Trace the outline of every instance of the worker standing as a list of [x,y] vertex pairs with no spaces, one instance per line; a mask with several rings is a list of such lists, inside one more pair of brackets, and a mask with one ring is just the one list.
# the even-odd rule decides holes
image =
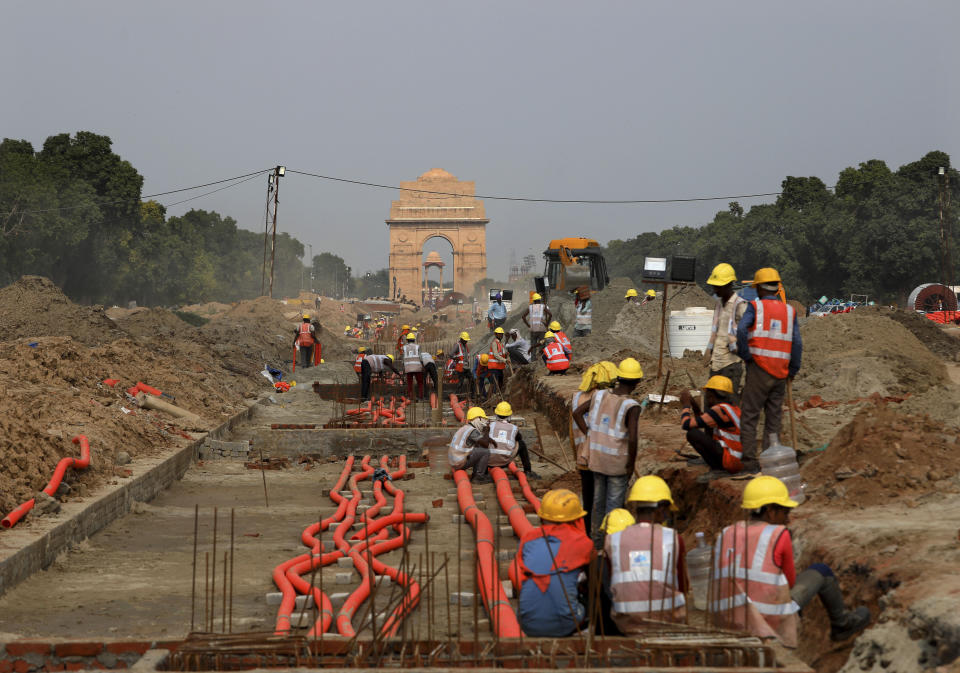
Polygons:
[[542,296],[538,293],[533,293],[531,297],[531,302],[522,315],[521,318],[529,329],[530,335],[531,349],[536,348],[547,330],[547,326],[552,318],[552,314],[548,306],[544,304]]
[[557,321],[552,321],[549,326],[549,330],[554,333],[556,341],[562,346],[565,353],[570,360],[572,360],[572,344],[569,338],[562,330],[562,325]]
[[520,587],[518,616],[522,632],[528,636],[557,638],[569,636],[581,629],[587,620],[586,609],[580,598],[587,583],[587,571],[595,552],[581,520],[585,513],[576,494],[566,489],[554,489],[545,494],[537,513],[541,520],[541,526],[522,535],[516,555]]
[[[420,356],[421,362],[423,367],[425,378],[429,377],[433,384],[433,388],[435,392],[439,393],[439,376],[437,366],[433,356],[428,351],[422,350]],[[437,357],[442,357],[442,351],[438,351]]]
[[623,635],[638,635],[649,628],[650,620],[684,623],[686,618],[685,593],[688,587],[685,563],[685,547],[681,537],[674,529],[663,525],[672,510],[677,511],[669,487],[659,476],[649,475],[638,478],[627,497],[627,506],[637,523],[619,532],[607,535],[604,542],[604,552],[610,567],[610,589],[612,600],[612,618]]
[[[424,399],[424,375],[420,345],[416,343],[416,334],[411,332],[406,335],[406,343],[403,348],[403,366],[406,378],[407,386],[407,397],[412,399]],[[413,389],[414,380],[416,380],[417,386],[417,397],[414,398]]]
[[506,348],[512,361],[516,364],[521,365],[529,364],[531,360],[529,355],[530,345],[528,341],[521,337],[517,329],[511,329],[506,344]]
[[637,289],[631,288],[626,291],[624,298],[626,304],[639,304]]
[[765,422],[762,445],[764,450],[770,446],[770,435],[778,435],[781,429],[783,403],[787,381],[795,376],[801,365],[802,343],[794,308],[777,297],[781,281],[778,272],[772,268],[762,268],[756,272],[752,285],[757,289],[758,299],[748,304],[737,329],[738,354],[746,364],[746,379],[741,400],[741,433],[744,467],[749,470],[756,470],[756,432],[760,414],[763,410]]
[[704,407],[706,411],[702,412],[688,389],[680,393],[681,413],[681,425],[686,434],[686,439],[711,470],[725,470],[731,474],[739,472],[742,468],[742,448],[740,428],[741,410],[735,403],[733,385],[727,377],[716,375],[709,379],[704,388]]
[[357,348],[356,355],[354,362],[353,368],[358,377],[358,381],[360,379],[362,371],[362,363],[365,357],[366,347],[361,346]]
[[705,353],[705,360],[710,369],[710,376],[724,376],[732,381],[735,400],[739,400],[743,370],[743,362],[737,354],[737,327],[749,303],[734,291],[733,284],[737,279],[733,266],[724,262],[715,267],[707,281],[708,285],[712,286],[718,298],[714,311],[710,338]]
[[302,369],[313,366],[313,349],[316,341],[315,336],[316,329],[310,320],[310,315],[305,313],[302,317],[302,321],[295,332],[293,344],[300,355]]
[[761,638],[777,638],[787,647],[797,647],[798,613],[818,595],[831,623],[830,639],[834,641],[845,640],[867,627],[871,618],[869,610],[862,606],[851,611],[847,609],[834,572],[826,564],[816,563],[797,575],[795,569],[791,534],[788,528],[790,510],[799,504],[790,499],[787,487],[775,476],[759,476],[749,482],[743,491],[742,508],[750,511],[750,519],[725,527],[717,539],[711,576],[712,616],[718,626],[749,632]]
[[507,465],[516,458],[519,457],[524,472],[528,479],[540,479],[539,475],[533,472],[527,447],[518,426],[510,422],[513,413],[511,405],[505,401],[501,401],[494,410],[496,417],[489,425],[489,436],[496,446],[490,448],[489,467],[502,467]]
[[593,474],[594,485],[591,533],[596,543],[602,544],[602,535],[599,525],[606,513],[623,505],[626,489],[636,464],[638,435],[637,424],[640,412],[640,404],[630,396],[643,376],[642,368],[635,358],[625,358],[617,368],[617,384],[612,390],[598,390],[592,399],[581,404],[573,413],[573,420],[583,434],[587,436],[588,450],[588,467]]
[[583,287],[575,289],[575,310],[574,337],[581,337],[589,335],[592,330],[592,304],[589,288]]
[[571,414],[570,431],[575,453],[575,460],[581,483],[581,494],[586,511],[585,524],[588,531],[592,530],[593,486],[593,475],[588,466],[589,460],[589,448],[586,435],[572,419],[572,411],[577,409],[581,404],[589,404],[597,390],[609,388],[615,381],[617,376],[617,367],[611,362],[603,361],[589,367],[583,375],[578,390],[573,396],[571,402]]
[[400,378],[401,374],[396,368],[394,364],[394,357],[391,355],[368,354],[364,358],[361,364],[361,392],[360,396],[362,400],[368,400],[369,396],[371,379],[373,374],[383,375],[385,370],[390,370]]
[[401,352],[405,341],[406,335],[410,333],[411,329],[409,325],[405,324],[401,327],[400,335],[399,333],[396,347],[396,351]]
[[473,374],[469,365],[469,350],[468,343],[470,340],[470,336],[468,332],[464,331],[460,333],[456,350],[453,355],[454,369],[458,373],[459,382],[457,388],[457,394],[461,394],[465,382],[469,381],[470,385],[468,391],[472,390],[474,386]]
[[487,473],[487,468],[490,457],[490,449],[494,444],[488,435],[487,426],[488,420],[483,409],[479,407],[471,407],[468,411],[466,417],[466,424],[459,428],[453,436],[450,443],[448,453],[448,461],[452,470],[461,470],[472,469],[471,481],[475,483],[489,483],[493,481]]
[[492,331],[506,323],[507,313],[506,307],[503,303],[501,293],[497,293],[493,302],[488,310],[488,328]]
[[487,368],[491,377],[497,387],[498,392],[502,393],[504,386],[504,371],[506,367],[507,359],[507,352],[504,344],[505,334],[503,328],[498,326],[494,329],[494,334],[489,347]]
[[548,375],[562,375],[566,373],[569,368],[570,362],[568,357],[563,347],[557,341],[555,334],[549,331],[544,334],[545,343],[543,347],[542,356],[548,370]]

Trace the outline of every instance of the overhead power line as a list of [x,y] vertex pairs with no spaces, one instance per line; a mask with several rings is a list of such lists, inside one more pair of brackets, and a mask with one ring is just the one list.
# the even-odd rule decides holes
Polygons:
[[[698,202],[779,196],[782,192],[769,192],[723,196],[652,199],[563,199],[486,195],[468,195],[478,199],[524,202],[570,204],[644,204]],[[461,193],[448,192],[409,188],[325,175],[287,168],[287,173],[297,174],[332,181],[384,189],[448,196],[466,196]]]

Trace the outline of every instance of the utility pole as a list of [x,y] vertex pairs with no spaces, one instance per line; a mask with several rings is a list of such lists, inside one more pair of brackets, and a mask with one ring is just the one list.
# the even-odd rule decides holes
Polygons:
[[286,167],[277,165],[274,170],[273,198],[272,231],[270,269],[269,296],[273,298],[274,271],[275,263],[276,241],[277,214],[278,206],[278,197],[280,177],[284,176]]

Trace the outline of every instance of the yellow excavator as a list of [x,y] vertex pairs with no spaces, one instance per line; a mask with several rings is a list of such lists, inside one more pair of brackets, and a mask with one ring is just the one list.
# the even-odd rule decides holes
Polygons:
[[609,282],[607,269],[601,246],[596,240],[580,237],[570,237],[550,241],[548,249],[543,252],[546,262],[544,275],[548,280],[550,287],[561,290],[587,286],[594,290],[602,290]]

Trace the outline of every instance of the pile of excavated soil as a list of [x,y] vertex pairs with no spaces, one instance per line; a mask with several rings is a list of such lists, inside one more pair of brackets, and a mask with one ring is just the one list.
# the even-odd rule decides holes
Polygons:
[[942,327],[920,314],[913,311],[881,307],[874,310],[901,324],[917,337],[923,344],[935,354],[948,361],[960,361],[960,339],[953,337],[946,333]]
[[[658,352],[661,329],[662,309],[662,293],[657,300],[644,305],[623,304],[623,293],[620,293],[621,307],[609,332],[613,336],[620,338],[626,342],[654,353]],[[673,288],[668,292],[667,305],[667,319],[669,320],[670,312],[683,310],[690,307],[702,307],[712,310],[717,300],[711,297],[698,286],[685,286],[678,288]],[[668,351],[668,346],[665,341],[663,350]]]
[[224,313],[230,309],[232,305],[218,302],[209,302],[205,303],[188,305],[181,307],[182,311],[196,314],[200,316],[208,319],[218,314]]
[[960,386],[951,383],[941,386],[932,387],[920,394],[908,397],[899,407],[902,412],[917,415],[927,415],[935,420],[954,427],[960,426]]
[[141,308],[114,317],[114,321],[122,330],[135,337],[164,337],[174,339],[196,340],[201,338],[200,331],[168,310],[160,308],[151,309]]
[[0,338],[7,339],[25,338],[34,339],[43,336],[70,336],[88,345],[95,345],[119,338],[124,335],[107,316],[102,306],[83,306],[75,304],[48,278],[37,276],[24,276],[12,284],[0,289]]
[[878,394],[885,397],[919,393],[947,382],[947,376],[944,364],[926,348],[922,342],[904,326],[888,317],[869,312],[853,312],[807,320],[801,328],[803,343],[803,364],[794,384],[795,401],[799,402],[813,395],[818,395],[829,401],[843,401]]
[[882,404],[863,409],[845,426],[840,430],[823,453],[805,462],[801,471],[810,491],[817,495],[829,498],[832,505],[855,507],[888,504],[892,499],[927,492],[944,490],[949,479],[960,471],[960,446],[955,435],[945,433],[943,425],[929,418],[900,413]]

